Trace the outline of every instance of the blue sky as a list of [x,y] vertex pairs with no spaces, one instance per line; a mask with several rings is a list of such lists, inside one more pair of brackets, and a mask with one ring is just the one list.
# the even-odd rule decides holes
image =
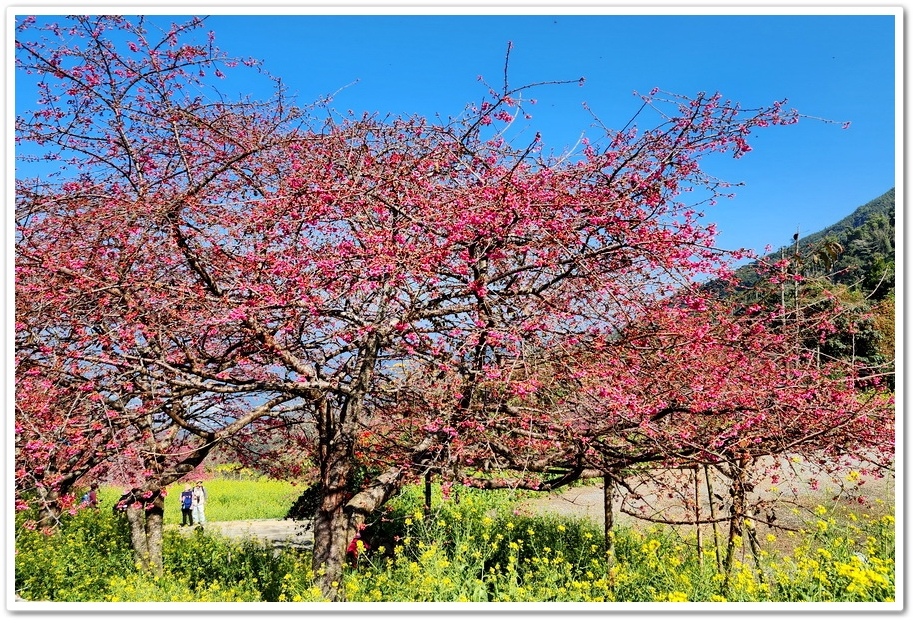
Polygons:
[[[760,107],[782,99],[805,115],[851,123],[849,129],[809,119],[791,127],[766,129],[751,139],[754,150],[737,162],[725,157],[709,160],[707,170],[729,181],[745,183],[734,198],[705,211],[708,219],[719,224],[721,247],[749,247],[758,251],[788,243],[796,229],[804,236],[828,226],[895,185],[895,139],[895,28],[893,15],[800,15],[767,13],[754,15],[614,15],[607,12],[579,15],[467,14],[361,15],[270,15],[243,8],[207,17],[207,28],[215,32],[217,45],[233,55],[260,57],[269,71],[282,78],[303,104],[339,90],[332,106],[342,111],[449,116],[458,114],[468,102],[478,100],[487,92],[477,77],[501,86],[507,42],[513,42],[508,75],[515,86],[540,81],[586,78],[584,86],[543,86],[527,94],[537,99],[527,129],[540,131],[547,147],[558,151],[575,144],[582,134],[599,137],[583,101],[612,129],[624,125],[640,105],[633,91],[647,92],[654,87],[683,94],[718,91],[748,107]],[[227,80],[217,86],[229,96],[259,92],[257,83]]]
[[610,127],[621,127],[640,105],[632,91],[648,92],[653,87],[689,95],[716,91],[751,108],[787,98],[790,106],[809,116],[851,123],[849,129],[808,119],[796,126],[765,130],[751,143],[755,150],[737,162],[722,158],[710,163],[710,169],[727,180],[745,182],[735,198],[706,211],[709,219],[720,225],[720,245],[729,248],[787,244],[797,228],[803,236],[828,226],[895,185],[895,58],[894,17],[886,15],[514,15],[413,15],[321,16],[217,15],[207,19],[219,45],[229,53],[259,57],[306,102],[359,80],[335,96],[336,109],[400,114],[450,115],[486,93],[476,76],[500,86],[507,42],[513,41],[509,70],[510,81],[518,85],[539,81],[586,78],[585,86],[544,86],[530,93],[539,103],[531,109],[530,127],[540,130],[547,145],[558,150],[574,144],[583,132],[596,135],[583,101]]

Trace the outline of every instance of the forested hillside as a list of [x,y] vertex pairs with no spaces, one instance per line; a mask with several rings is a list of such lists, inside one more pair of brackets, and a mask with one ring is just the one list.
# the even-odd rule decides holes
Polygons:
[[811,345],[821,357],[853,360],[863,366],[862,375],[866,377],[882,376],[893,386],[895,328],[895,192],[893,188],[862,206],[840,221],[804,238],[793,238],[784,246],[755,263],[740,268],[737,275],[744,289],[759,283],[761,266],[783,266],[783,271],[808,277],[807,285],[802,289],[783,287],[779,293],[784,304],[791,304],[802,310],[825,305],[831,297],[840,305],[842,312],[837,316],[836,325],[840,331],[824,340],[811,339]]
[[[818,232],[802,238],[788,241],[785,246],[765,257],[763,261],[770,263],[778,260],[782,257],[794,257],[797,253],[804,261],[806,274],[819,274],[829,278],[832,283],[839,284],[861,291],[871,300],[883,299],[894,290],[895,250],[895,188],[861,206],[848,216]],[[757,280],[757,272],[751,264],[739,270],[739,276],[745,285],[750,285]]]

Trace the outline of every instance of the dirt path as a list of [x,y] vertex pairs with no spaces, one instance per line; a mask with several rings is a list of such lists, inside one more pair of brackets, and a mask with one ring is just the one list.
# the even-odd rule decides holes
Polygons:
[[[311,549],[313,542],[313,537],[308,522],[295,520],[275,519],[262,519],[260,520],[248,520],[217,522],[207,522],[204,526],[204,530],[210,531],[214,529],[226,537],[244,539],[251,538],[265,542],[277,549],[289,547],[297,549]],[[186,527],[178,527],[179,531],[184,534],[189,534],[196,528]]]
[[[834,503],[859,512],[885,513],[893,508],[895,497],[895,481],[893,475],[883,478],[863,478],[861,484],[846,481],[828,482],[818,470],[799,464],[787,464],[780,467],[792,476],[768,487],[760,486],[751,497],[751,502],[761,502],[761,520],[766,522],[765,512],[780,525],[797,527],[809,514],[797,510],[812,509],[818,504],[830,505],[832,496],[841,494]],[[307,521],[265,519],[207,523],[205,530],[216,530],[230,538],[254,538],[268,543],[275,548],[291,547],[299,549],[311,549],[314,540]],[[705,481],[695,489],[691,479],[682,482],[673,495],[660,491],[657,484],[645,483],[633,485],[642,498],[641,514],[675,521],[690,520],[695,518],[693,502],[699,500],[702,519],[709,516],[710,498],[706,491]],[[604,492],[601,486],[575,486],[543,497],[525,501],[519,507],[519,513],[546,514],[588,519],[601,526],[604,522]],[[615,500],[615,524],[642,529],[651,526],[652,522],[619,511],[624,499],[622,490]],[[718,508],[717,516],[726,511],[724,501],[727,497],[724,482],[714,480],[712,505]],[[819,480],[818,491],[810,490],[811,480]],[[685,530],[695,530],[693,526],[681,526]],[[628,505],[631,511],[637,511],[636,505]],[[193,528],[178,528],[185,533]]]
[[[817,468],[802,462],[783,461],[767,472],[770,477],[748,494],[748,508],[753,510],[761,529],[782,532],[778,527],[796,529],[813,516],[813,509],[819,505],[836,510],[881,516],[894,509],[896,481],[892,472],[881,478],[859,475],[860,466],[850,466],[833,479]],[[729,502],[728,485],[723,478],[711,474],[708,490],[704,472],[673,472],[659,474],[656,482],[631,480],[629,484],[639,496],[628,495],[626,490],[618,489],[613,503],[615,525],[644,529],[654,525],[673,525],[682,530],[694,531],[696,527],[691,522],[698,517],[702,520],[711,518],[710,507],[718,519],[727,515]],[[604,524],[604,489],[600,486],[578,486],[540,498],[527,501],[519,508],[524,512],[586,518],[600,525]],[[782,477],[774,481],[772,476],[777,474]]]

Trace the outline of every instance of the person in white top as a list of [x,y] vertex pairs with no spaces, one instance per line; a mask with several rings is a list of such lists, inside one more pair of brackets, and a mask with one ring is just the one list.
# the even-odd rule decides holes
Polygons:
[[204,510],[207,496],[207,493],[202,481],[198,481],[192,491],[192,504],[191,506],[193,522],[201,527],[205,522],[205,514]]

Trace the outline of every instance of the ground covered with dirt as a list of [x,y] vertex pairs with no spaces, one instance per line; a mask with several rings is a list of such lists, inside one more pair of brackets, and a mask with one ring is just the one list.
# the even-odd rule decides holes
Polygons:
[[[891,471],[882,476],[862,475],[854,464],[831,476],[807,464],[790,460],[767,471],[769,481],[757,485],[748,495],[748,505],[758,532],[771,532],[780,537],[802,526],[805,521],[814,518],[814,509],[819,505],[838,513],[847,511],[878,516],[893,512],[896,495],[896,479]],[[696,533],[693,521],[727,517],[729,509],[727,482],[711,473],[708,483],[703,472],[688,470],[635,477],[628,481],[631,491],[618,486],[614,499],[614,524],[643,530],[653,527],[668,527],[683,533]],[[590,520],[600,526],[604,524],[604,488],[596,483],[583,483],[524,501],[519,505],[518,512],[526,514],[542,514]],[[204,530],[216,530],[232,538],[257,538],[277,547],[311,548],[312,535],[307,521],[284,519],[266,519],[207,523]],[[704,523],[703,534],[711,533],[710,523]],[[720,533],[728,527],[724,522],[719,522]],[[179,528],[186,532],[194,528]],[[781,477],[774,482],[774,474]]]

